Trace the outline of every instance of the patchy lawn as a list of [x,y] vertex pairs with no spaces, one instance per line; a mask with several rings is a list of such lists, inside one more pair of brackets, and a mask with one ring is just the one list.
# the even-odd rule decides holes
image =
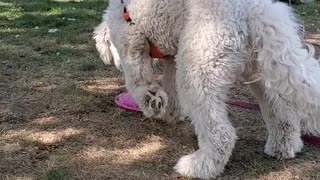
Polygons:
[[[103,65],[96,52],[92,38],[92,30],[100,22],[102,13],[107,5],[106,0],[0,0],[0,143],[0,179],[120,179],[167,179],[171,177],[174,165],[180,157],[194,151],[197,143],[192,129],[188,123],[176,125],[172,125],[153,120],[145,120],[141,114],[127,112],[117,108],[114,103],[114,97],[121,92],[125,91],[121,74],[113,67]],[[313,146],[306,146],[296,159],[283,161],[271,158],[263,154],[263,147],[266,140],[266,132],[259,112],[233,108],[229,108],[230,117],[238,132],[239,138],[231,159],[220,179],[320,179],[320,149]],[[307,42],[320,45],[320,3],[316,5],[295,6],[305,23],[308,33]],[[245,88],[239,85],[230,94],[232,99],[254,101]]]

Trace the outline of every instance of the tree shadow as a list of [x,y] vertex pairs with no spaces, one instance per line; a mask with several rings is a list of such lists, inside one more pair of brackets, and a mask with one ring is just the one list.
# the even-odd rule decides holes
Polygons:
[[[127,112],[117,108],[114,103],[114,97],[125,89],[120,85],[119,89],[111,90],[101,87],[105,91],[84,89],[82,95],[78,94],[79,98],[86,96],[95,97],[83,105],[84,111],[69,110],[43,114],[39,114],[22,123],[12,124],[6,122],[1,124],[9,129],[1,131],[3,135],[11,132],[30,131],[28,135],[43,134],[54,132],[58,134],[68,129],[81,130],[81,132],[60,139],[52,143],[35,142],[24,138],[23,140],[14,138],[8,140],[9,143],[20,142],[23,148],[8,156],[17,156],[18,165],[8,166],[2,173],[13,174],[13,170],[19,174],[34,169],[41,169],[48,164],[53,163],[52,167],[43,170],[48,171],[55,169],[63,169],[66,176],[83,179],[94,177],[98,179],[103,178],[128,179],[167,179],[173,172],[172,168],[179,158],[196,150],[196,139],[191,126],[188,122],[174,125],[154,120],[144,120],[141,114]],[[294,174],[300,176],[308,172],[316,172],[316,166],[309,167],[315,160],[307,157],[318,154],[316,148],[305,148],[303,153],[293,160],[280,161],[269,157],[263,154],[263,148],[265,141],[265,131],[258,128],[261,119],[253,119],[257,116],[247,116],[249,112],[241,112],[237,109],[231,108],[230,112],[232,121],[237,121],[236,127],[240,138],[237,143],[231,158],[220,178],[225,179],[239,177],[246,179],[257,179],[274,173],[291,172],[290,168],[296,168],[306,169]],[[117,82],[98,80],[101,84],[106,86]],[[40,176],[42,172],[32,172],[30,176]],[[8,164],[9,158],[2,158],[3,164]],[[96,81],[91,81],[88,85],[95,85]],[[21,164],[30,165],[22,168]],[[247,121],[252,121],[248,125]],[[74,106],[79,105],[75,102]]]

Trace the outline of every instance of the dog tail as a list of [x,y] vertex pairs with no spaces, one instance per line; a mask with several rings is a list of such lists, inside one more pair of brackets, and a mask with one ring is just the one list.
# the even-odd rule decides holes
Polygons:
[[291,8],[283,3],[266,1],[261,11],[257,11],[253,17],[249,26],[253,34],[252,40],[253,50],[258,62],[259,72],[255,77],[260,77],[266,87],[268,98],[274,100],[282,98],[289,102],[293,102],[295,108],[302,119],[303,129],[306,133],[320,135],[320,113],[316,113],[320,104],[320,67],[319,63],[314,57],[315,49],[310,45],[304,48],[303,37],[303,32],[301,27]]

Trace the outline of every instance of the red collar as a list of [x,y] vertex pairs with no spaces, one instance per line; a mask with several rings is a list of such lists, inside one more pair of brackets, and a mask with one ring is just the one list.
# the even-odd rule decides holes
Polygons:
[[149,49],[150,47],[149,51],[149,55],[153,58],[157,58],[159,59],[167,57],[168,55],[161,53],[156,46],[149,41]]
[[[160,52],[154,44],[149,41],[148,40],[149,44],[149,55],[153,58],[164,58],[168,56],[169,55],[166,55]],[[130,17],[126,7],[124,5],[124,17],[126,21],[130,23],[130,25],[134,25],[134,23],[133,23],[131,18]],[[121,0],[121,3],[124,4],[123,0]]]
[[123,0],[121,0],[121,3],[124,7],[124,17],[126,21],[130,23],[130,25],[134,24],[133,22],[132,24],[132,19],[130,17],[128,11],[127,13],[127,9],[124,5],[124,4]]

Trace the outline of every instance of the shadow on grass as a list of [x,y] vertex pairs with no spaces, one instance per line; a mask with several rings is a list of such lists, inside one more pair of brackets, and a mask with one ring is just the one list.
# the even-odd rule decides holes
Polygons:
[[[0,16],[1,20],[0,25],[0,37],[3,44],[21,45],[19,48],[30,48],[29,46],[33,47],[33,49],[39,49],[39,46],[46,45],[51,49],[50,45],[73,44],[86,44],[92,40],[92,33],[93,29],[101,20],[102,11],[107,7],[107,2],[98,0],[97,1],[69,2],[59,2],[47,0],[18,0],[14,1],[2,0],[1,2],[8,3],[5,5],[0,5],[0,9],[4,11],[10,12],[9,14],[4,14]],[[49,33],[48,29],[58,29],[58,33]],[[11,12],[12,13],[17,16],[11,19],[9,18]],[[89,50],[94,53],[94,47]],[[70,48],[70,52],[75,50]]]
[[[98,79],[85,84],[90,87],[85,88],[79,92],[68,88],[58,89],[58,94],[53,91],[46,92],[46,88],[40,85],[30,89],[39,92],[57,99],[65,98],[73,94],[76,98],[85,99],[89,96],[89,101],[85,100],[80,102],[70,100],[60,101],[55,105],[54,100],[41,99],[53,107],[48,109],[45,104],[38,104],[39,108],[43,110],[33,116],[29,116],[25,122],[14,124],[7,122],[1,124],[7,128],[1,131],[1,138],[8,144],[18,142],[22,146],[10,154],[2,152],[6,156],[1,159],[3,174],[23,174],[34,177],[47,177],[56,176],[66,178],[85,179],[93,177],[97,179],[166,179],[173,171],[172,167],[181,156],[196,151],[196,141],[192,129],[188,123],[173,125],[154,120],[148,120],[142,121],[143,118],[141,114],[122,111],[114,105],[114,97],[123,90],[120,83],[118,88],[111,87],[110,84],[117,84],[118,81]],[[237,143],[230,161],[221,177],[223,179],[231,179],[238,177],[245,179],[256,179],[275,174],[274,177],[292,177],[296,175],[304,177],[307,172],[314,173],[318,171],[316,161],[308,156],[317,154],[317,149],[305,148],[303,153],[293,160],[280,161],[269,157],[263,154],[263,148],[265,140],[258,138],[263,133],[258,131],[252,134],[247,134],[242,131],[239,133],[240,139]],[[239,115],[231,117],[233,121],[243,122],[247,119],[232,109],[230,113]],[[254,131],[252,126],[246,128],[246,124],[240,124],[247,131]],[[36,109],[34,105],[29,104],[26,108],[32,111]],[[249,121],[260,121],[252,116]],[[318,174],[311,174],[314,178]],[[96,85],[98,88],[89,88]],[[42,101],[38,98],[37,102]],[[17,163],[9,163],[13,161]]]
[[[47,0],[19,0],[15,1],[7,0],[1,0],[0,2],[8,3],[4,5],[0,5],[0,9],[4,11],[8,11],[15,14],[14,18],[11,19],[9,18],[10,14],[0,16],[7,22],[1,22],[14,26],[15,28],[20,27],[29,27],[33,28],[36,26],[43,25],[47,27],[53,26],[58,27],[66,25],[65,21],[61,21],[57,18],[77,18],[80,23],[85,21],[92,22],[96,22],[101,20],[102,11],[107,7],[107,1],[103,1],[99,0],[95,1],[69,2],[59,2]],[[55,18],[50,18],[49,15],[56,15]]]
[[[63,109],[57,110],[59,106],[67,107],[71,104],[64,104],[63,100],[56,108],[52,109],[57,111],[51,112],[44,105],[38,104],[38,106],[43,107],[43,113],[39,112],[35,117],[29,116],[24,122],[13,123],[9,121],[0,123],[7,129],[1,131],[1,138],[4,142],[4,145],[18,142],[20,147],[9,153],[2,152],[7,158],[1,158],[1,162],[4,175],[12,174],[21,175],[23,174],[35,177],[41,175],[43,171],[47,172],[44,176],[50,176],[51,170],[64,169],[64,175],[74,178],[78,177],[84,179],[92,177],[101,178],[120,176],[121,172],[125,174],[126,168],[129,172],[137,171],[128,177],[136,177],[144,167],[153,168],[154,160],[163,161],[163,158],[170,158],[170,154],[166,153],[166,146],[171,144],[176,148],[177,144],[165,134],[172,134],[174,130],[165,124],[154,121],[148,122],[141,121],[142,116],[135,113],[131,113],[125,112],[115,107],[113,100],[116,94],[109,91],[108,93],[94,93],[90,92],[86,96],[95,96],[89,101],[84,102],[83,111],[76,111],[68,109]],[[39,108],[29,103],[29,111]],[[110,98],[110,102],[103,101],[103,98]],[[121,160],[121,155],[127,156],[125,160]],[[82,105],[76,102],[72,106],[77,106]],[[172,151],[173,155],[177,155],[176,151]],[[49,105],[52,106],[52,101],[48,101]],[[81,99],[85,98],[75,94]],[[133,164],[138,169],[132,168]],[[72,130],[70,135],[66,134]],[[72,93],[67,91],[65,94]],[[60,133],[61,138],[57,137]],[[13,161],[17,163],[8,163]],[[166,129],[163,133],[163,128]]]

